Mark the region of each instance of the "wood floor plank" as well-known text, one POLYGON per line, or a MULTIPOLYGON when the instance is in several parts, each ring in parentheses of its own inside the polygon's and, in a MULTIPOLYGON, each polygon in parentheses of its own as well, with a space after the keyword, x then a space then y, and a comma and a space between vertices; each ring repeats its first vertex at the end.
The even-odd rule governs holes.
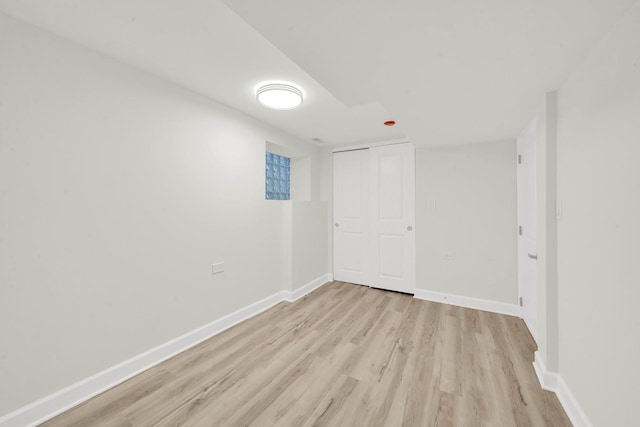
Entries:
POLYGON ((360 381, 348 376, 341 376, 340 380, 336 382, 334 386, 325 398, 321 401, 305 426, 314 427, 329 425, 335 423, 336 415, 339 414, 360 381))
POLYGON ((293 303, 282 303, 215 336, 43 424, 47 427, 74 426, 128 427, 135 426, 356 426, 454 426, 458 427, 571 426, 555 394, 541 389, 531 365, 535 344, 522 319, 419 300, 407 295, 339 282, 331 282, 293 303))

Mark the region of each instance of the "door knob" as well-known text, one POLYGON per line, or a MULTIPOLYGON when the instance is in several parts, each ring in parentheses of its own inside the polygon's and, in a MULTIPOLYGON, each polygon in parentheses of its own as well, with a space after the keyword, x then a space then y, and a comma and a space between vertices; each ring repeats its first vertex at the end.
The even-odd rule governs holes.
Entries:
POLYGON ((528 256, 530 259, 537 260, 537 254, 534 254, 528 253, 528 256))
POLYGON ((335 227, 339 227, 339 223, 335 223, 335 227))
POLYGON ((413 229, 413 227, 411 226, 407 226, 407 230, 410 231, 414 230, 413 229))

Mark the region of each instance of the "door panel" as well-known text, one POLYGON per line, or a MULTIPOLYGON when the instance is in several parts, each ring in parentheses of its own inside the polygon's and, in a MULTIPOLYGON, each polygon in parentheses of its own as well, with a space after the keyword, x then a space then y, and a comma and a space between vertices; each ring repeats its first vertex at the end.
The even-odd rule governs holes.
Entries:
POLYGON ((363 261, 363 256, 364 256, 362 248, 365 246, 363 241, 364 239, 363 233, 343 232, 341 233, 342 245, 342 269, 347 272, 358 273, 363 272, 364 268, 363 261))
MULTIPOLYGON (((367 204, 362 202, 366 200, 367 183, 364 179, 366 172, 367 165, 362 163, 360 159, 354 158, 343 159, 340 172, 342 176, 340 180, 342 188, 339 189, 342 215, 344 219, 357 220, 363 218, 363 208, 367 204)), ((362 152, 359 154, 367 154, 362 152)))
POLYGON ((371 282, 373 286, 402 292, 413 293, 415 288, 414 279, 415 260, 414 249, 415 242, 414 219, 415 158, 413 145, 409 144, 391 145, 370 148, 371 220, 372 249, 374 262, 371 282))
POLYGON ((369 150, 355 150, 334 153, 334 269, 334 279, 357 284, 368 284, 370 278, 369 253, 369 150))
POLYGON ((381 234, 379 237, 379 249, 378 260, 380 277, 391 279, 402 279, 404 275, 404 244, 405 238, 397 235, 389 235, 381 234))
POLYGON ((403 187, 403 160, 402 153, 377 153, 378 166, 378 172, 377 176, 379 196, 378 200, 379 218, 386 220, 403 220, 403 210, 404 206, 403 201, 404 194, 403 187))
POLYGON ((517 139, 518 163, 517 167, 518 223, 519 227, 518 244, 518 285, 522 308, 522 315, 533 336, 537 339, 537 260, 532 257, 537 257, 537 250, 536 237, 537 229, 536 212, 537 208, 536 193, 536 139, 537 125, 534 119, 517 139))

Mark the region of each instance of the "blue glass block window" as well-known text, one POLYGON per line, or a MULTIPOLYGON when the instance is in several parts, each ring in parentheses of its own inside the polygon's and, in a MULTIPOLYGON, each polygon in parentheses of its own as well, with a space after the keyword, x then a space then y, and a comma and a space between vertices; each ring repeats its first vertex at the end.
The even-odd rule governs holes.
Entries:
POLYGON ((267 152, 266 155, 266 162, 265 166, 266 170, 266 187, 265 198, 268 200, 290 200, 290 158, 267 152))

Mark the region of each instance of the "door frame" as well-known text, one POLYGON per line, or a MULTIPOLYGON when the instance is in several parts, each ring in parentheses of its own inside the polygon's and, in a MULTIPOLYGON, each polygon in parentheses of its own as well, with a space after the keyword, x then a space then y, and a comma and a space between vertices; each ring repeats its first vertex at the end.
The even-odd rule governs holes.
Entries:
POLYGON ((408 143, 411 143, 411 141, 407 139, 394 139, 394 140, 375 142, 371 143, 357 144, 353 145, 336 147, 332 149, 332 153, 357 150, 362 149, 366 149, 374 147, 392 145, 408 143))
MULTIPOLYGON (((517 240, 518 294, 518 304, 520 307, 520 317, 523 319, 535 341, 538 342, 538 308, 539 310, 537 276, 539 273, 537 270, 537 261, 532 261, 528 259, 528 251, 522 247, 521 241, 524 237, 520 235, 520 228, 523 223, 522 218, 524 206, 521 203, 521 183, 519 177, 519 170, 517 170, 517 218, 518 230, 516 230, 517 240), (536 275, 535 280, 528 282, 531 289, 527 289, 527 284, 522 275, 525 273, 526 264, 531 262, 535 262, 536 275), (524 299, 531 295, 535 295, 535 300, 526 301, 526 304, 533 304, 532 310, 525 310, 523 303, 524 299)), ((536 203, 532 212, 528 212, 528 216, 536 223, 536 257, 537 255, 537 230, 538 226, 537 215, 537 184, 538 186, 537 169, 537 118, 533 118, 516 139, 516 167, 520 168, 521 153, 519 149, 518 141, 527 136, 531 138, 529 142, 536 153, 536 164, 533 169, 534 174, 533 181, 536 184, 533 190, 536 203)))

